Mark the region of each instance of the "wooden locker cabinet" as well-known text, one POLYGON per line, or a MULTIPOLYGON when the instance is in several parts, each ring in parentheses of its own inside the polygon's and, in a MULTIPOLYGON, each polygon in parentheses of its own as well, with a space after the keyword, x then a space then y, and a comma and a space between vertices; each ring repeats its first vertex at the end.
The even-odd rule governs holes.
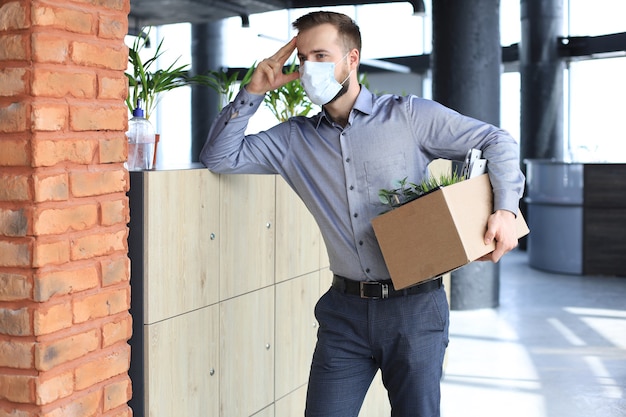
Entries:
POLYGON ((327 290, 332 276, 328 269, 328 260, 319 231, 310 214, 281 178, 273 176, 217 176, 198 164, 185 169, 131 172, 129 242, 131 265, 131 313, 134 317, 130 374, 133 385, 133 397, 130 402, 135 417, 180 415, 210 417, 252 416, 267 417, 303 415, 307 378, 317 330, 313 309, 320 295, 327 290))
POLYGON ((196 410, 199 406, 197 401, 210 399, 218 394, 216 378, 205 378, 203 371, 217 365, 219 354, 217 340, 217 313, 214 307, 218 301, 217 287, 219 283, 219 248, 216 241, 209 238, 219 227, 219 219, 214 214, 219 211, 219 203, 214 199, 219 192, 219 178, 204 169, 130 172, 131 188, 129 192, 131 219, 129 226, 129 255, 131 259, 131 313, 133 317, 133 335, 131 339, 131 363, 129 372, 133 385, 133 396, 130 403, 135 416, 151 416, 172 415, 166 410, 196 410), (181 394, 189 389, 187 396, 181 394))
POLYGON ((220 301, 274 284, 275 240, 275 176, 228 175, 220 177, 220 209, 219 213, 220 225, 220 301))

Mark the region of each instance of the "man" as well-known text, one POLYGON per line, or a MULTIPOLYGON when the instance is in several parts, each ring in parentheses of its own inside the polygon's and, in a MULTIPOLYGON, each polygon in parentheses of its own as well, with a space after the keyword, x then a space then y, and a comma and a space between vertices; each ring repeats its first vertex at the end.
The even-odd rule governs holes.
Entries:
MULTIPOLYGON (((448 340, 448 306, 440 278, 399 292, 394 290, 370 221, 383 210, 377 194, 381 188, 391 188, 394 181, 405 178, 418 182, 427 174, 427 164, 437 157, 460 161, 471 147, 481 149, 489 164, 489 173, 494 191, 494 212, 489 219, 485 242, 496 241, 496 249, 485 258, 495 262, 517 245, 514 222, 525 179, 520 171, 517 144, 507 133, 493 126, 461 115, 434 102, 416 97, 375 96, 359 83, 357 73, 361 50, 360 30, 353 20, 343 14, 321 11, 302 16, 293 23, 299 34, 271 57, 259 63, 250 81, 215 120, 200 158, 208 168, 217 173, 280 174, 302 199, 317 221, 329 253, 330 267, 334 275, 332 288, 318 300, 315 311, 319 324, 318 339, 311 367, 305 413, 307 417, 356 417, 371 381, 379 368, 388 391, 394 417, 439 417, 441 365, 448 340), (246 136, 245 131, 249 119, 263 102, 264 94, 297 78, 301 81, 309 98, 323 107, 321 113, 311 118, 295 117, 266 131, 246 136), (291 74, 283 73, 284 64, 296 49, 301 71, 291 74), (381 281, 390 286, 388 297, 382 298, 381 281)), ((420 255, 415 253, 415 262, 420 262, 420 255)))

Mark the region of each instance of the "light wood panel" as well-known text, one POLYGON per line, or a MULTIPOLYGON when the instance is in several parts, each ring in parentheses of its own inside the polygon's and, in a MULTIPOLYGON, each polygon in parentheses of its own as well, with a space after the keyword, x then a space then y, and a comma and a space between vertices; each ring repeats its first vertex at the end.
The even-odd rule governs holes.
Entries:
POLYGON ((257 413, 250 417, 274 417, 275 415, 275 409, 274 405, 271 405, 257 413))
POLYGON ((318 226, 313 217, 297 195, 280 176, 276 178, 276 283, 284 280, 318 270, 320 266, 320 234, 318 226))
POLYGON ((217 416, 219 412, 219 376, 213 371, 217 370, 219 359, 219 310, 216 304, 157 323, 144 326, 146 339, 145 374, 146 385, 145 414, 152 417, 171 416, 217 416))
POLYGON ((276 284, 276 362, 275 366, 276 370, 275 397, 279 398, 307 383, 310 369, 310 363, 315 345, 317 333, 317 322, 314 316, 314 307, 319 297, 319 271, 276 284))
POLYGON ((274 395, 274 287, 268 287, 220 303, 220 401, 221 417, 237 416, 249 416, 273 403, 274 395))
POLYGON ((230 175, 221 177, 220 243, 220 299, 223 300, 270 285, 274 283, 275 204, 275 176, 230 175))
POLYGON ((320 297, 327 292, 330 288, 332 283, 333 275, 329 268, 325 268, 320 271, 320 291, 319 295, 320 297))
POLYGON ((320 268, 328 268, 330 264, 330 263, 326 246, 323 238, 320 231, 320 268))
POLYGON ((306 384, 285 396, 279 399, 275 403, 275 417, 295 417, 304 416, 307 388, 306 384))
POLYGON ((209 239, 210 233, 217 233, 219 226, 219 178, 207 170, 153 171, 144 173, 144 242, 146 254, 144 256, 144 323, 153 323, 163 319, 218 302, 219 249, 217 241, 209 239))
POLYGON ((391 413, 391 407, 388 399, 387 392, 382 382, 381 372, 379 371, 375 377, 367 393, 358 417, 372 417, 389 416, 391 413))

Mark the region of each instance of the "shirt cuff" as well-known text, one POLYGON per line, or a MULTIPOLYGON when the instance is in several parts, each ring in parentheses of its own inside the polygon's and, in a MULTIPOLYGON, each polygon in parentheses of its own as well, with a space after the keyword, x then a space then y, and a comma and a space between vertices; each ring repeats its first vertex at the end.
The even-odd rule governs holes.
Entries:
POLYGON ((249 93, 244 87, 242 87, 235 98, 232 103, 233 110, 240 115, 246 115, 255 113, 259 107, 263 102, 265 95, 261 95, 249 93))
POLYGON ((516 192, 512 191, 500 190, 500 192, 494 193, 494 204, 493 208, 494 212, 497 210, 507 210, 515 214, 516 218, 519 211, 519 196, 516 192))

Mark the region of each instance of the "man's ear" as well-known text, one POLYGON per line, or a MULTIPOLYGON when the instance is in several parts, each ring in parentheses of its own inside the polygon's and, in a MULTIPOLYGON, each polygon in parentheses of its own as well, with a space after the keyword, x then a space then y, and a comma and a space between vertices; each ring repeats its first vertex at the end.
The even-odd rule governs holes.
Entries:
POLYGON ((358 67, 360 60, 359 52, 358 49, 354 48, 348 54, 350 69, 355 69, 358 67))

